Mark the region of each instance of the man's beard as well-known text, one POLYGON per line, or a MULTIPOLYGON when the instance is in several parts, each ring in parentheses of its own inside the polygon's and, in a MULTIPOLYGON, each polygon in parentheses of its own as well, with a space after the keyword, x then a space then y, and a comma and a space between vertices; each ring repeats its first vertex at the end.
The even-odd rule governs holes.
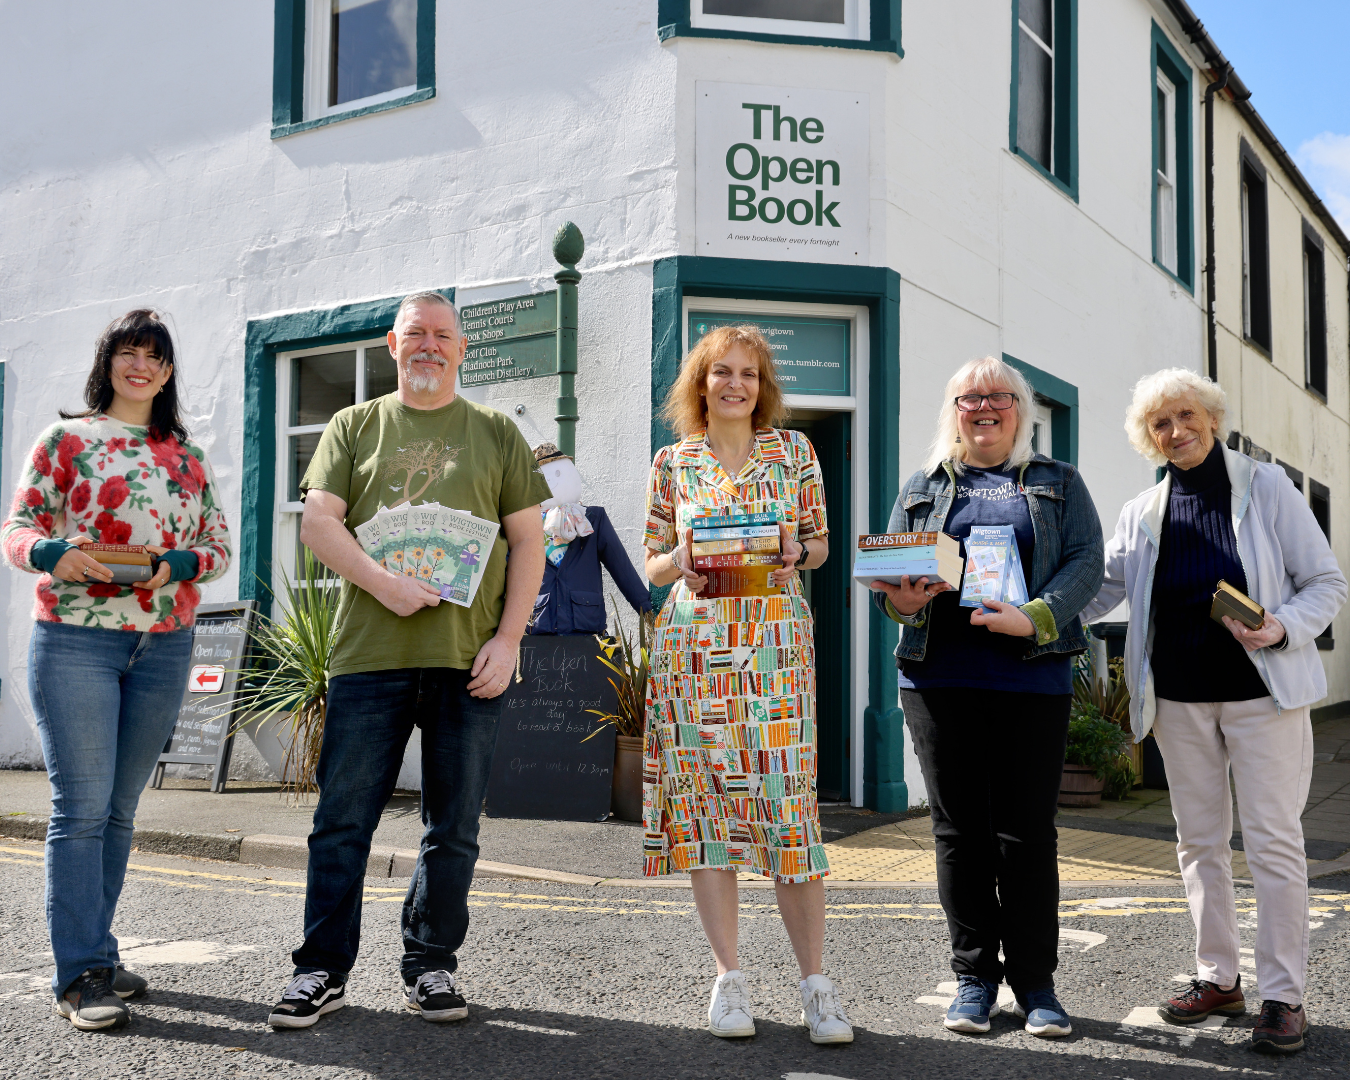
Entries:
POLYGON ((445 362, 433 353, 421 352, 412 356, 405 362, 403 372, 408 389, 415 393, 435 392, 440 389, 444 380, 444 373, 439 375, 421 374, 416 372, 412 365, 417 362, 445 362))

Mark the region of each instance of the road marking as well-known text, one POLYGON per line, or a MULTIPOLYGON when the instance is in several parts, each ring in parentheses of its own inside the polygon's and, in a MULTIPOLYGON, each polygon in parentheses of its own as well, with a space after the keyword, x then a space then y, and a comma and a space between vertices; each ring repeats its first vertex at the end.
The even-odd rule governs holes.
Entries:
POLYGON ((1059 947, 1084 952, 1097 946, 1108 940, 1107 935, 1098 932, 1060 927, 1059 932, 1059 947))
POLYGON ((515 1030, 558 1036, 575 1036, 579 1033, 562 1029, 550 1028, 497 1019, 484 1020, 485 1025, 498 1026, 515 1030))
POLYGON ((257 945, 235 945, 218 942, 191 940, 180 940, 140 946, 121 950, 121 956, 124 961, 140 966, 150 966, 162 964, 187 964, 200 965, 216 963, 240 953, 256 951, 257 945))
POLYGON ((1225 1027, 1228 1022, 1228 1018, 1212 1014, 1204 1020, 1197 1023, 1183 1026, 1174 1025, 1164 1021, 1158 1013, 1156 1006, 1141 1006, 1133 1009, 1120 1023, 1125 1026, 1150 1028, 1156 1030, 1164 1030, 1182 1037, 1183 1040, 1197 1032, 1209 1032, 1225 1027))

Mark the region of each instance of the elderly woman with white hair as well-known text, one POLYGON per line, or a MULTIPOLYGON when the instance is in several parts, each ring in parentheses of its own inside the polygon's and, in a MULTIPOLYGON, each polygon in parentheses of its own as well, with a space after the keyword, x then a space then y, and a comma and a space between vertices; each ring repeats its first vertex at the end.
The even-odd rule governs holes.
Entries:
POLYGON ((946 582, 902 578, 900 586, 873 583, 875 602, 904 628, 897 652, 901 701, 931 806, 940 900, 948 918, 958 990, 944 1023, 951 1031, 984 1032, 998 1013, 997 986, 1006 977, 1027 1031, 1040 1036, 1067 1036, 1072 1022, 1053 992, 1057 962, 1059 887, 1055 822, 1071 700, 1071 656, 1089 645, 1078 614, 1101 586, 1103 563, 1102 527, 1085 483, 1075 467, 1032 452, 1034 394, 1021 373, 993 356, 965 364, 947 385, 928 462, 905 483, 891 515, 888 532, 942 531, 964 541, 974 526, 1012 526, 1030 599, 1020 606, 991 600, 992 614, 961 607, 946 582))
POLYGON ((1099 617, 1126 600, 1129 608, 1125 671, 1131 695, 1131 725, 1137 742, 1153 731, 1164 760, 1177 827, 1179 863, 1196 931, 1197 978, 1158 1008, 1162 1019, 1182 1025, 1245 1012, 1230 846, 1234 815, 1229 790, 1230 767, 1241 817, 1243 845, 1257 896, 1256 968, 1263 1004, 1252 1034, 1253 1049, 1284 1054, 1302 1049, 1307 1022, 1302 1006, 1308 946, 1307 876, 1300 816, 1309 791, 1313 754, 1309 709, 1328 689, 1315 643, 1347 598, 1347 582, 1306 501, 1279 465, 1260 463, 1223 445, 1226 396, 1219 384, 1186 369, 1168 369, 1144 377, 1135 387, 1125 426, 1134 448, 1149 461, 1167 467, 1163 479, 1126 505, 1107 549, 1105 583, 1084 617, 1099 617), (1224 616, 1221 624, 1210 616, 1220 580, 1238 589, 1266 610, 1258 630, 1224 616))

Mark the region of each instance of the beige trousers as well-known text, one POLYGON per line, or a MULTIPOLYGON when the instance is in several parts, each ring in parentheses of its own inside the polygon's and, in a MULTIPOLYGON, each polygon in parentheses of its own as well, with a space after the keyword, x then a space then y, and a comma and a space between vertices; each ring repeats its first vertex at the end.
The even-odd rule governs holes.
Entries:
POLYGON ((1197 977, 1229 988, 1239 975, 1240 942, 1231 869, 1232 801, 1228 791, 1230 766, 1240 814, 1243 845, 1255 888, 1257 905, 1256 964, 1260 999, 1302 1005, 1309 945, 1307 871, 1300 817, 1308 796, 1314 757, 1309 707, 1276 711, 1272 697, 1235 702, 1183 703, 1159 698, 1153 731, 1163 755, 1178 835, 1178 859, 1196 931, 1197 977))

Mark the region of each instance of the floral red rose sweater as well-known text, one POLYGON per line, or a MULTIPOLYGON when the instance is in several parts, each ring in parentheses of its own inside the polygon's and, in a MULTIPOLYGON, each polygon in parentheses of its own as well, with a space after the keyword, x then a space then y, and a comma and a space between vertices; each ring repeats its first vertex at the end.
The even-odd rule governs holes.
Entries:
POLYGON ((150 441, 148 428, 132 426, 104 415, 59 422, 45 431, 32 451, 8 517, 0 531, 0 551, 13 567, 41 574, 31 560, 32 547, 41 539, 87 535, 102 543, 147 544, 190 550, 198 555, 199 575, 191 581, 172 582, 152 592, 108 583, 71 583, 43 573, 37 585, 36 620, 125 630, 160 632, 192 627, 200 597, 196 583, 209 581, 225 573, 231 556, 230 538, 212 471, 203 451, 192 441, 150 441))

